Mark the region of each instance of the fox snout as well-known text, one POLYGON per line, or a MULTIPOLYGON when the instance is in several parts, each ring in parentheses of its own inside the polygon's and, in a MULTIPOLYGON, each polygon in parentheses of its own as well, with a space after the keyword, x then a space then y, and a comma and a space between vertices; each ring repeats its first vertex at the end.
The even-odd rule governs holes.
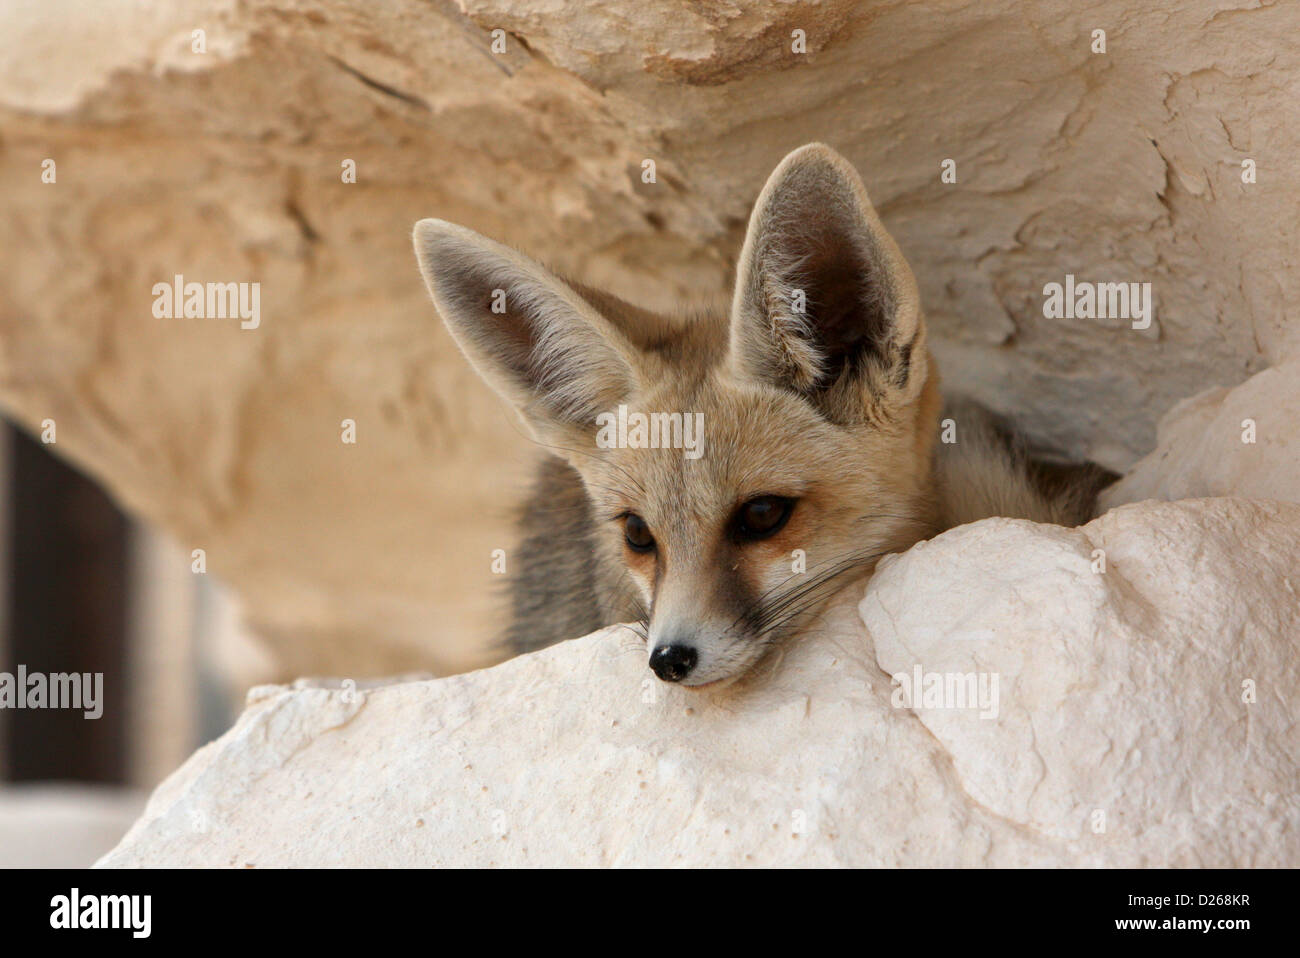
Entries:
POLYGON ((739 636, 734 642, 715 642, 705 639, 677 639, 667 643, 654 645, 649 658, 649 668, 662 681, 693 688, 700 688, 730 683, 745 674, 762 653, 763 645, 739 636))
POLYGON ((723 628, 724 623, 707 617, 696 621, 697 627, 684 625, 680 619, 669 627, 657 628, 652 614, 647 634, 649 668, 659 680, 692 688, 698 688, 728 683, 748 672, 767 647, 766 637, 753 634, 739 622, 731 628, 723 628))
POLYGON ((687 678, 695 667, 699 658, 697 650, 689 642, 678 640, 669 644, 657 646, 650 655, 650 668, 659 679, 668 682, 681 682, 687 678))
POLYGON ((677 638, 652 645, 649 657, 649 667, 659 680, 694 688, 709 686, 735 679, 745 672, 750 662, 749 654, 735 655, 744 642, 735 645, 712 642, 697 636, 688 638, 677 638))
POLYGON ((769 645, 764 637, 742 632, 717 633, 705 628, 696 633, 671 632, 669 638, 656 640, 651 626, 650 635, 649 669, 662 681, 693 688, 699 688, 729 683, 748 673, 769 645))

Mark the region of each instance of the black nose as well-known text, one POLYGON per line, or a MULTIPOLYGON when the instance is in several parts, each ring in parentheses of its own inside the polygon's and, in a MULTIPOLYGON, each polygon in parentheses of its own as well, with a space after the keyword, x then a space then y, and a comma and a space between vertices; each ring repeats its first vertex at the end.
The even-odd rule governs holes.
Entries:
POLYGON ((650 667, 657 677, 668 682, 678 682, 685 678, 696 665, 698 657, 695 649, 685 645, 674 644, 656 648, 650 658, 650 667))

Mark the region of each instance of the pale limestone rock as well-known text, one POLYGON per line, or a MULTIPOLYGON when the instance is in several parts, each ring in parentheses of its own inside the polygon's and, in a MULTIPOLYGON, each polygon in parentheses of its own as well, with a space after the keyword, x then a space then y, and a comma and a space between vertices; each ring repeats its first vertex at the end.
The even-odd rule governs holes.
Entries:
POLYGON ((1178 404, 1161 420, 1156 449, 1136 464, 1126 477, 1104 492, 1099 505, 1104 509, 1149 498, 1172 499, 1206 496, 1237 495, 1300 502, 1300 442, 1296 439, 1300 417, 1300 360, 1260 372, 1237 387, 1210 389, 1178 404))
POLYGON ((232 731, 200 751, 156 791, 143 817, 101 865, 1107 865, 1300 865, 1300 646, 1300 506, 1212 499, 1126 506, 1078 530, 995 519, 956 529, 885 562, 855 612, 856 591, 837 602, 824 624, 739 688, 703 693, 662 685, 648 675, 639 642, 617 627, 472 674, 365 690, 263 689, 232 731), (998 672, 998 715, 983 720, 975 710, 895 707, 891 676, 919 665, 927 672, 998 672), (1243 702, 1245 681, 1255 682, 1257 701, 1243 702))
POLYGON ((947 4, 852 2, 612 0, 597 5, 540 0, 181 0, 166 2, 18 0, 0 8, 0 408, 29 428, 54 417, 62 453, 101 479, 126 506, 163 527, 232 585, 289 676, 462 669, 492 659, 493 549, 512 547, 506 514, 534 451, 510 416, 474 377, 434 317, 409 248, 412 222, 427 215, 458 221, 525 249, 570 274, 657 308, 724 296, 749 205, 772 167, 793 146, 824 139, 853 159, 916 272, 947 385, 973 392, 1044 438, 1123 470, 1153 445, 1155 420, 1177 400, 1211 384, 1229 386, 1298 351, 1300 326, 1285 319, 1300 290, 1296 269, 1300 135, 1294 91, 1300 72, 1300 4, 1192 0, 947 4), (262 282, 262 327, 152 318, 150 287, 178 272, 196 280, 262 282), (1069 272, 1088 282, 1153 282, 1157 319, 1143 332, 1122 321, 1045 320, 1040 291, 1069 272), (339 444, 341 419, 357 420, 358 445, 339 444), (57 160, 58 184, 40 182, 43 159, 57 160), (957 183, 939 182, 943 159, 956 160, 957 183), (341 183, 341 162, 357 161, 357 184, 341 183), (642 160, 656 160, 657 183, 641 183, 642 160), (1258 182, 1241 182, 1242 161, 1256 161, 1258 182), (1107 30, 1107 52, 1091 52, 1096 28, 1107 30), (193 30, 205 29, 207 53, 192 52, 193 30), (807 35, 807 54, 791 52, 794 30, 807 35), (504 30, 505 53, 491 52, 492 30, 504 30))
POLYGON ((884 562, 861 606, 882 667, 890 672, 995 673, 1001 678, 997 721, 983 721, 964 711, 918 708, 917 715, 942 744, 971 798, 992 812, 1072 848, 1081 863, 1144 865, 1300 864, 1300 737, 1295 734, 1300 688, 1300 507, 1229 498, 1122 507, 1076 531, 996 518, 957 530, 884 562), (1105 812, 1106 832, 1093 836, 1091 815, 1105 812), (1249 686, 1258 701, 1242 701, 1249 686))

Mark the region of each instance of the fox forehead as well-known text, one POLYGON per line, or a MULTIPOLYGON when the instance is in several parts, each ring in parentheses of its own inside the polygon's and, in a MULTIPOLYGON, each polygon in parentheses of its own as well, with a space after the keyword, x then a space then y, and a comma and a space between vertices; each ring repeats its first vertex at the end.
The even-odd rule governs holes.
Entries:
POLYGON ((626 408, 639 413, 697 415, 701 433, 701 456, 689 459, 680 448, 612 448, 573 463, 589 482, 589 492, 607 517, 633 510, 666 535, 672 527, 711 528, 725 521, 742 502, 764 494, 801 498, 816 482, 830 480, 851 467, 864 450, 861 441, 825 420, 803 401, 776 390, 731 378, 724 369, 714 369, 699 377, 671 377, 629 397, 626 408))

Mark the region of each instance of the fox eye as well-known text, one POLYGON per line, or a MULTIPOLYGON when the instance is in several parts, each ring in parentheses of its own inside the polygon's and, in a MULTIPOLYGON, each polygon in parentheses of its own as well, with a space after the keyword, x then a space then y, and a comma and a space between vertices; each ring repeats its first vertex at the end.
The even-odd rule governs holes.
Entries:
POLYGON ((644 553, 652 551, 655 547, 655 541, 649 530, 648 526, 641 517, 633 513, 629 513, 625 517, 624 523, 625 539, 629 547, 635 552, 644 553))
POLYGON ((737 512, 733 522, 733 532, 738 539, 749 541, 765 539, 777 533, 784 526, 792 511, 794 504, 794 500, 778 496, 762 496, 744 503, 737 512))

